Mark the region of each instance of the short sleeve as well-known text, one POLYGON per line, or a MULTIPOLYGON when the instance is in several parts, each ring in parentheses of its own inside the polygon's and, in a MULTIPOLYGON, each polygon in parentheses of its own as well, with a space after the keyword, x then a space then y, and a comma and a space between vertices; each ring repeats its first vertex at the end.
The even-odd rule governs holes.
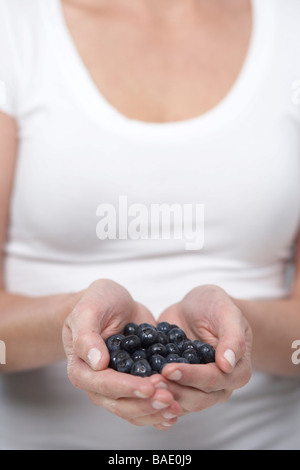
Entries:
POLYGON ((13 40, 13 31, 9 19, 7 8, 9 1, 5 0, 0 0, 0 111, 1 111, 16 118, 17 110, 17 93, 16 80, 17 82, 15 63, 15 55, 16 53, 13 40))

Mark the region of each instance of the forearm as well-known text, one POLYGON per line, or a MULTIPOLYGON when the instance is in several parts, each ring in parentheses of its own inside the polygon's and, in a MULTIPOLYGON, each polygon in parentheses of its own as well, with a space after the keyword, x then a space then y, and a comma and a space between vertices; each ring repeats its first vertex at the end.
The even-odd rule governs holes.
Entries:
POLYGON ((46 297, 34 298, 10 294, 1 290, 0 297, 0 340, 5 342, 6 348, 6 365, 0 365, 0 373, 7 373, 28 370, 48 365, 61 360, 65 357, 62 341, 62 329, 64 321, 67 316, 73 309, 83 293, 56 295, 46 297))
POLYGON ((276 300, 249 300, 233 299, 235 303, 240 309, 248 321, 252 328, 253 334, 253 365, 255 369, 281 376, 296 377, 300 377, 300 366, 292 363, 292 341, 300 339, 300 298, 291 297, 286 299, 276 300))

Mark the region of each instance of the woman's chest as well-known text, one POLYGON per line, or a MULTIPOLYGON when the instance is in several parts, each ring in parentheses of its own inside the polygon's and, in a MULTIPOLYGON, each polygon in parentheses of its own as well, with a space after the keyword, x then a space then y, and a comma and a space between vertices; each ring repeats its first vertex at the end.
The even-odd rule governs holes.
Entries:
POLYGON ((227 94, 235 82, 243 66, 248 51, 252 28, 251 11, 248 1, 243 1, 245 8, 237 8, 236 15, 228 14, 225 7, 219 6, 217 10, 204 8, 193 20, 184 18, 174 26, 166 23, 165 28, 161 23, 119 13, 88 15, 82 8, 79 12, 66 4, 64 12, 68 27, 77 50, 87 70, 97 87, 108 102, 121 113, 130 118, 150 122, 180 121, 201 115, 216 106, 227 94))

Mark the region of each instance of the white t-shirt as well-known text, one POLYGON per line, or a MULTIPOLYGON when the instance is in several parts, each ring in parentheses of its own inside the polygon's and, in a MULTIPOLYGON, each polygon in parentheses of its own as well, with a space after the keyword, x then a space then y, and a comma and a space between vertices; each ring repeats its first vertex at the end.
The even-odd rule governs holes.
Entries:
MULTIPOLYGON (((149 307, 156 317, 168 306, 178 301, 195 286, 211 283, 221 286, 231 295, 241 298, 280 298, 288 293, 287 270, 291 260, 300 217, 300 0, 254 0, 254 25, 251 44, 241 74, 229 93, 213 110, 197 118, 176 123, 152 124, 128 119, 111 106, 96 87, 78 54, 65 24, 59 0, 0 0, 0 109, 18 119, 19 147, 8 239, 5 249, 5 280, 8 291, 36 296, 81 290, 98 278, 110 278, 125 286, 135 298, 149 307), (128 205, 139 204, 149 209, 152 204, 204 205, 204 247, 199 250, 186 250, 183 240, 123 237, 101 241, 96 232, 99 221, 99 205, 106 203, 118 209, 121 196, 126 196, 128 205)), ((0 449, 299 449, 300 381, 256 372, 247 386, 235 392, 229 402, 183 418, 168 432, 159 432, 151 427, 137 428, 91 404, 84 393, 74 388, 68 381, 65 362, 41 369, 0 378, 0 449)))

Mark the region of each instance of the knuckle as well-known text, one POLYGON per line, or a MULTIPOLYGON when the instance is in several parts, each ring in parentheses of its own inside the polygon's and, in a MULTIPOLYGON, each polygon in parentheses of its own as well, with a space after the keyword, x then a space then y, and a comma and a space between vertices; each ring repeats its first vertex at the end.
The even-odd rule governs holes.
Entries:
POLYGON ((105 407, 109 412, 113 414, 117 414, 117 409, 115 401, 111 399, 106 399, 105 402, 105 407))
POLYGON ((213 392, 217 387, 218 379, 216 374, 211 374, 208 378, 203 388, 203 391, 207 393, 213 392))
POLYGON ((99 405, 99 398, 96 393, 91 392, 87 392, 87 395, 90 401, 93 405, 98 407, 99 405))
POLYGON ((85 344, 86 345, 89 344, 89 334, 84 332, 80 332, 74 336, 73 339, 73 348, 76 354, 77 353, 80 356, 82 352, 85 344))
POLYGON ((191 405, 193 404, 189 403, 188 404, 184 404, 184 406, 182 403, 182 416, 184 416, 194 411, 198 411, 191 405))
POLYGON ((246 350, 246 343, 245 338, 244 336, 240 336, 238 339, 237 344, 238 342, 238 347, 241 355, 243 356, 245 354, 246 350))
POLYGON ((93 312, 97 306, 97 300, 94 292, 90 291, 88 291, 81 299, 75 307, 72 313, 73 320, 77 320, 80 317, 86 312, 93 312))
POLYGON ((106 410, 115 415, 120 416, 121 416, 120 411, 118 408, 118 401, 110 398, 104 397, 102 401, 102 405, 106 410))
POLYGON ((231 398, 233 391, 228 389, 225 389, 221 391, 220 396, 219 403, 224 403, 226 402, 231 398))
POLYGON ((238 388, 241 388, 248 384, 252 376, 252 371, 250 367, 249 366, 241 376, 240 381, 240 387, 238 388))
POLYGON ((67 369, 67 374, 70 381, 74 387, 80 390, 82 390, 82 388, 80 380, 77 372, 75 367, 71 364, 69 362, 67 369))
POLYGON ((135 426, 141 427, 145 425, 144 424, 140 422, 133 418, 128 418, 127 421, 131 424, 135 426))

